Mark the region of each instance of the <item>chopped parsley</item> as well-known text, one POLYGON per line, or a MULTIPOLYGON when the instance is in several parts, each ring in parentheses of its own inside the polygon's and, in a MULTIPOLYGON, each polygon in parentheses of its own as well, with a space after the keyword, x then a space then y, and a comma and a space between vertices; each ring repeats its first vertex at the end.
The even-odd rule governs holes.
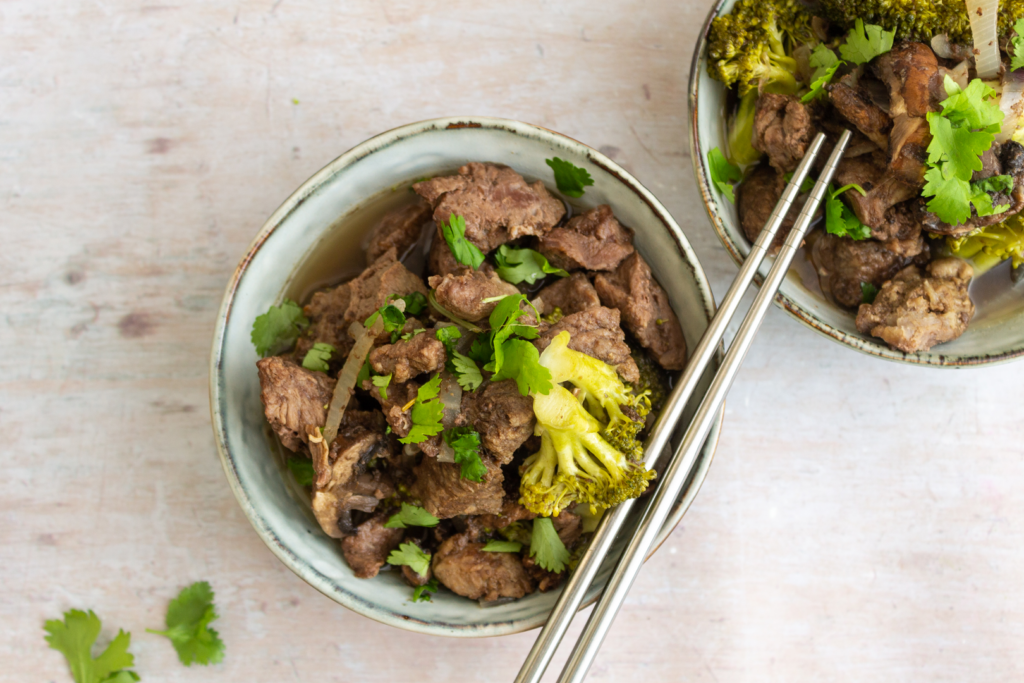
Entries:
POLYGON ((708 152, 707 157, 710 177, 713 183, 727 199, 731 203, 735 203, 734 183, 742 179, 742 173, 739 167, 729 162, 719 148, 715 147, 708 152))
POLYGON ((542 517, 534 520, 532 530, 529 551, 530 556, 545 570, 557 573, 562 572, 570 557, 568 551, 555 530, 550 518, 542 517))
POLYGON ((585 193, 585 187, 595 185, 588 171, 558 157, 545 160, 547 164, 553 171, 557 188, 562 193, 570 197, 579 198, 585 193))
POLYGON ((329 368, 328 362, 335 349, 332 345, 318 342, 307 352, 302 362, 302 366, 307 369, 327 373, 329 368))
POLYGON ((842 237, 848 237, 855 240, 864 240, 871 236, 871 229, 862 223, 853 211, 839 198, 840 194, 850 189, 859 190, 863 195, 864 191, 859 185, 853 184, 834 190, 830 184, 825 197, 825 225, 827 232, 842 237))
POLYGON ((402 502, 400 511, 391 516, 385 525, 385 528, 405 528, 408 526, 431 527, 437 526, 440 520, 421 507, 402 502))
POLYGON ((1016 35, 1010 40, 1013 48, 1013 54, 1010 67, 1012 71, 1024 67, 1024 18, 1017 20, 1013 29, 1016 35))
POLYGON ((312 486, 315 477, 315 473, 310 457, 288 457, 286 463, 297 483, 301 486, 307 487, 312 486))
POLYGON ((378 388, 382 401, 387 401, 387 388, 389 385, 392 378, 392 374, 382 375, 372 376, 370 380, 374 386, 378 388))
POLYGON ((139 676, 128 668, 134 665, 134 656, 128 652, 131 634, 121 630, 97 659, 92 657, 92 649, 101 630, 101 620, 91 610, 87 612, 73 609, 65 612, 63 620, 47 620, 43 628, 48 634, 45 639, 51 648, 60 652, 65 656, 76 683, 126 683, 139 680, 139 676))
POLYGON ((270 306, 266 312, 255 319, 251 333, 251 340, 260 356, 264 357, 282 352, 294 345, 303 330, 309 325, 309 321, 303 313, 302 308, 295 302, 289 299, 285 299, 280 306, 270 306))
POLYGON ((398 549, 392 551, 387 559, 388 563, 395 566, 399 566, 403 565, 408 566, 417 574, 421 576, 425 576, 430 566, 431 555, 420 549, 415 543, 407 542, 400 545, 398 549))
POLYGON ((439 589, 439 584, 437 579, 432 579, 423 585, 415 588, 411 600, 412 602, 431 601, 431 594, 436 593, 439 589))
POLYGON ((869 62, 876 57, 889 52, 893 46, 895 31, 886 31, 880 26, 864 23, 862 19, 857 19, 854 28, 850 30, 845 43, 838 47, 842 58, 855 64, 863 64, 869 62))
POLYGON ((514 541, 491 539, 482 549, 483 552, 502 552, 517 553, 521 551, 522 547, 521 543, 514 541))
POLYGON ((867 282, 861 282, 860 284, 862 295, 862 303, 867 304, 872 304, 877 296, 879 290, 874 284, 867 282))
POLYGON ((207 627, 210 623, 218 618, 213 602, 215 594, 207 581, 201 581, 184 588, 169 605, 165 619, 167 630, 161 631, 146 629, 149 633, 162 635, 170 639, 182 663, 189 667, 194 662, 204 665, 221 662, 224 656, 224 645, 217 631, 207 627))
POLYGON ((487 472, 486 466, 482 463, 479 452, 480 444, 479 433, 468 427, 457 427, 445 431, 443 437, 445 442, 453 449, 455 462, 461 466, 461 477, 476 482, 482 482, 484 476, 487 472))
POLYGON ((440 225, 445 240, 453 256, 461 264, 477 270, 484 260, 485 256, 478 247, 465 237, 466 227, 464 218, 459 215, 451 214, 447 223, 442 221, 440 225))
POLYGON ((494 256, 497 263, 496 273, 503 279, 513 284, 518 284, 524 281, 531 285, 550 274, 556 275, 560 277, 568 277, 569 273, 563 269, 552 267, 546 257, 537 251, 526 248, 518 249, 502 244, 494 256))
POLYGON ((436 374, 433 378, 418 389, 417 396, 411 408, 410 417, 413 425, 407 436, 398 440, 403 444, 420 443, 442 431, 443 405, 437 398, 439 391, 441 379, 440 374, 436 374))

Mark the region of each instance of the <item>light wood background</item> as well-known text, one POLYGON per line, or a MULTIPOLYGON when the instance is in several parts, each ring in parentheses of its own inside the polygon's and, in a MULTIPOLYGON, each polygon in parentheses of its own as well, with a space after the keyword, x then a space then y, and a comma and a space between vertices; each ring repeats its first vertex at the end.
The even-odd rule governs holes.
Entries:
MULTIPOLYGON (((207 359, 217 309, 228 277, 260 224, 297 185, 348 147, 395 125, 436 116, 465 113, 503 116, 541 124, 598 147, 645 182, 684 226, 720 296, 736 271, 705 219, 690 169, 685 119, 689 59, 707 2, 623 1, 209 1, 178 4, 119 0, 3 0, 0 11, 0 566, 0 681, 70 681, 67 665, 43 640, 42 623, 71 607, 92 608, 104 619, 103 643, 121 627, 132 631, 137 670, 146 681, 511 681, 535 634, 472 642, 426 637, 384 627, 328 601, 283 567, 262 544, 236 505, 217 460, 208 416, 207 359), (166 604, 184 583, 207 578, 215 588, 227 659, 211 669, 181 667, 167 641, 143 631, 161 625, 166 604)), ((1024 364, 960 372, 908 368, 871 359, 823 339, 773 309, 730 396, 724 434, 710 475, 689 514, 640 577, 590 675, 593 681, 1006 681, 1024 678, 1024 364)))

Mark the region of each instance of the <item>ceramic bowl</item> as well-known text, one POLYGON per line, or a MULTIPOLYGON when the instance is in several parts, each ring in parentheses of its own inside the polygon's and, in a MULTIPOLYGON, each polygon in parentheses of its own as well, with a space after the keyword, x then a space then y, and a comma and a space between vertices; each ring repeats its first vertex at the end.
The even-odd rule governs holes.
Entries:
MULTIPOLYGON (((812 329, 853 349, 885 359, 913 364, 943 367, 965 367, 1007 361, 1024 355, 1024 295, 1012 288, 1005 263, 997 272, 990 272, 972 284, 971 295, 980 306, 967 331, 957 340, 934 347, 929 352, 905 353, 891 348, 879 339, 860 333, 855 326, 855 314, 828 301, 821 293, 812 266, 800 252, 780 289, 775 301, 789 314, 812 329)), ((711 9, 700 34, 691 64, 689 89, 690 149, 696 179, 712 226, 735 261, 740 264, 748 253, 750 245, 739 224, 736 207, 723 198, 711 183, 706 154, 715 147, 726 149, 726 88, 707 74, 707 38, 711 22, 717 16, 728 13, 735 0, 718 0, 711 9)), ((758 284, 771 266, 768 258, 760 271, 758 284)))
MULTIPOLYGON (((541 179, 554 186, 546 159, 556 155, 588 170, 596 181, 579 202, 586 207, 608 202, 624 225, 635 229, 635 244, 667 291, 684 330, 689 349, 694 347, 714 312, 714 300, 703 270, 678 225, 656 198, 620 167, 597 151, 559 134, 524 123, 488 118, 451 118, 411 124, 383 133, 344 153, 302 185, 268 219, 241 260, 227 288, 217 322, 210 367, 211 410, 218 452, 231 487, 242 509, 264 542, 289 568, 322 593, 358 613, 396 627, 429 634, 472 637, 510 634, 543 624, 556 598, 555 592, 533 594, 514 602, 486 607, 443 590, 429 602, 414 603, 398 572, 384 572, 370 580, 355 578, 343 558, 337 541, 324 535, 312 514, 307 495, 295 486, 265 429, 250 329, 254 318, 282 299, 302 271, 327 247, 340 259, 363 259, 360 244, 367 227, 344 220, 362 205, 422 177, 451 172, 470 160, 485 160, 508 164, 529 179, 541 179)), ((659 543, 671 532, 693 500, 711 463, 721 424, 720 414, 693 474, 662 531, 659 543)), ((592 601, 609 576, 612 566, 607 562, 587 599, 592 601)))

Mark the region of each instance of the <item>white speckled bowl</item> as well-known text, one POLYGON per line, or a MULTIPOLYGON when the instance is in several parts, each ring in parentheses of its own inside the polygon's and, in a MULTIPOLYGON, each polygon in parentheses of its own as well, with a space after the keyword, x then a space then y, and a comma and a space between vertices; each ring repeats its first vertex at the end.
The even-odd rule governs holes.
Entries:
MULTIPOLYGON (((394 571, 369 580, 355 578, 342 557, 339 544, 322 533, 309 508, 307 496, 295 489, 265 433, 256 366, 257 357, 249 338, 252 321, 270 305, 279 302, 292 279, 318 246, 340 238, 357 251, 363 234, 337 235, 338 231, 354 228, 340 220, 362 203, 412 179, 450 171, 471 160, 486 160, 508 164, 529 178, 540 178, 554 185, 544 159, 556 155, 589 170, 596 181, 581 201, 586 207, 608 202, 623 223, 636 231, 636 245, 667 292, 684 329, 688 346, 693 348, 714 312, 714 300, 702 269, 679 227, 661 204, 628 173, 597 151, 559 134, 527 124, 491 118, 451 118, 411 124, 376 136, 338 157, 299 188, 267 221, 242 259, 226 291, 214 336, 210 372, 211 410, 218 451, 230 485, 247 517, 266 544, 289 568, 321 592, 354 611, 387 624, 423 633, 471 637, 509 634, 542 625, 556 598, 555 593, 536 593, 515 602, 487 608, 445 591, 428 603, 410 603, 411 590, 394 571)), ((713 457, 721 422, 721 414, 707 441, 697 468, 664 528, 659 543, 671 532, 695 497, 713 457)), ((609 562, 598 578, 602 587, 612 568, 609 562)), ((597 585, 588 593, 588 602, 597 597, 597 585)))
MULTIPOLYGON (((966 333, 955 341, 939 345, 927 352, 909 354, 889 348, 882 340, 857 332, 854 314, 827 301, 814 283, 809 288, 792 268, 781 287, 775 301, 793 317, 819 333, 859 351, 890 360, 914 364, 945 367, 965 367, 1008 361, 1024 355, 1024 292, 1012 289, 1006 273, 991 273, 986 277, 1005 277, 1005 291, 980 308, 966 333)), ((695 175, 711 222, 720 239, 738 264, 745 258, 750 246, 740 227, 735 206, 722 198, 711 183, 706 160, 707 152, 715 147, 726 148, 725 87, 708 75, 706 42, 711 22, 716 16, 728 13, 736 0, 717 0, 708 15, 693 56, 689 84, 690 147, 695 175)), ((767 275, 770 259, 762 266, 761 276, 767 275)), ((972 287, 972 295, 982 283, 983 279, 972 287)))

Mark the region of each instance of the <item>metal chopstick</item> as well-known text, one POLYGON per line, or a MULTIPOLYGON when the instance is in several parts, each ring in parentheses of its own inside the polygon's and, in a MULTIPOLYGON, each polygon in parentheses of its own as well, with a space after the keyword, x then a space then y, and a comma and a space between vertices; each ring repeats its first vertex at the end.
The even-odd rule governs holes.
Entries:
POLYGON ((807 231, 850 138, 850 131, 844 131, 760 289, 695 416, 652 498, 648 503, 640 524, 627 546, 559 678, 560 683, 582 683, 594 658, 659 531, 685 482, 720 407, 752 343, 758 329, 807 231))
MULTIPOLYGON (((671 392, 645 444, 645 465, 653 467, 665 448, 677 423, 720 343, 728 325, 784 220, 824 142, 824 135, 819 133, 812 142, 740 269, 739 273, 726 294, 721 305, 698 343, 682 376, 671 392)), ((539 683, 569 625, 579 608, 589 588, 636 500, 628 500, 605 513, 575 571, 571 574, 542 630, 516 678, 516 683, 539 683)))

